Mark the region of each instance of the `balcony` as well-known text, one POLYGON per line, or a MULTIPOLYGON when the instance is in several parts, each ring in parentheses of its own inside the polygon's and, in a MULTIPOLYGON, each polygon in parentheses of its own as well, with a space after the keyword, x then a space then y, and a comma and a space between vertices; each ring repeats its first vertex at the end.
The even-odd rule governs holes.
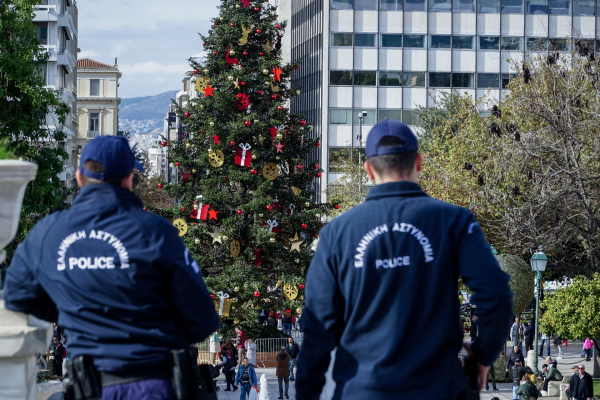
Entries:
POLYGON ((77 32, 75 26, 74 22, 73 17, 70 13, 66 13, 58 16, 58 23, 59 27, 65 27, 68 34, 68 36, 69 40, 73 40, 76 39, 77 32))
POLYGON ((35 13, 34 17, 33 22, 57 22, 58 20, 56 5, 44 5, 35 5, 35 13))
POLYGON ((97 131, 87 131, 87 137, 88 139, 92 139, 101 135, 101 133, 97 131))
POLYGON ((71 52, 67 50, 63 50, 62 52, 58 52, 57 57, 57 61, 58 65, 64 65, 68 67, 69 73, 73 73, 72 72, 76 67, 76 60, 72 53, 71 52))

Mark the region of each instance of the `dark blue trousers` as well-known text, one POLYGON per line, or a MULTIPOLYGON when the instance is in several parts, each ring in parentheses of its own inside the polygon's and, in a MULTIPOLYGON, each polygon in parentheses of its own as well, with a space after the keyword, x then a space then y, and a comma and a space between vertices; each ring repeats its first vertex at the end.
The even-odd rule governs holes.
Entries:
POLYGON ((103 387, 101 400, 176 400, 172 389, 171 382, 167 380, 152 379, 150 380, 146 380, 103 387))

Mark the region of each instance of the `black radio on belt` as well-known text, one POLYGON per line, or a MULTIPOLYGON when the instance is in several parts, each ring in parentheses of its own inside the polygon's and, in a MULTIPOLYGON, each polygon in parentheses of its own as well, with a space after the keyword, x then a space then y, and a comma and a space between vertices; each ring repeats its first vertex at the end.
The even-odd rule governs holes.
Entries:
POLYGON ((82 355, 74 358, 66 363, 67 377, 63 380, 64 388, 64 400, 96 400, 101 398, 102 390, 100 375, 94 366, 91 356, 82 355))

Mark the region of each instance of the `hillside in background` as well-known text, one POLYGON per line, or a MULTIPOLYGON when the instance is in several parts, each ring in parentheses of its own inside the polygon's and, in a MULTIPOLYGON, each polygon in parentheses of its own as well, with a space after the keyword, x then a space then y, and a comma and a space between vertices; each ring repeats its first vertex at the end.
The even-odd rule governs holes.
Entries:
POLYGON ((170 100, 176 98, 177 90, 166 92, 153 96, 122 99, 119 109, 119 130, 130 130, 133 134, 157 136, 163 132, 164 126, 164 119, 167 113, 169 105, 173 103, 170 100))

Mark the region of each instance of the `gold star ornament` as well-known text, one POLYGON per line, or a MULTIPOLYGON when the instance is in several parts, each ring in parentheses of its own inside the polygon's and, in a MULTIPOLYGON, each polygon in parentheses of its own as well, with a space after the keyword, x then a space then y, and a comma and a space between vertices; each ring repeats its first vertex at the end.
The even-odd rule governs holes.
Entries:
POLYGON ((289 239, 289 241, 291 245, 290 252, 294 251, 300 252, 300 246, 303 242, 303 240, 298 238, 298 233, 296 232, 295 236, 293 239, 289 239))
POLYGON ((211 233, 211 235, 213 238, 213 243, 217 242, 222 244, 222 229, 216 229, 215 231, 211 233))

